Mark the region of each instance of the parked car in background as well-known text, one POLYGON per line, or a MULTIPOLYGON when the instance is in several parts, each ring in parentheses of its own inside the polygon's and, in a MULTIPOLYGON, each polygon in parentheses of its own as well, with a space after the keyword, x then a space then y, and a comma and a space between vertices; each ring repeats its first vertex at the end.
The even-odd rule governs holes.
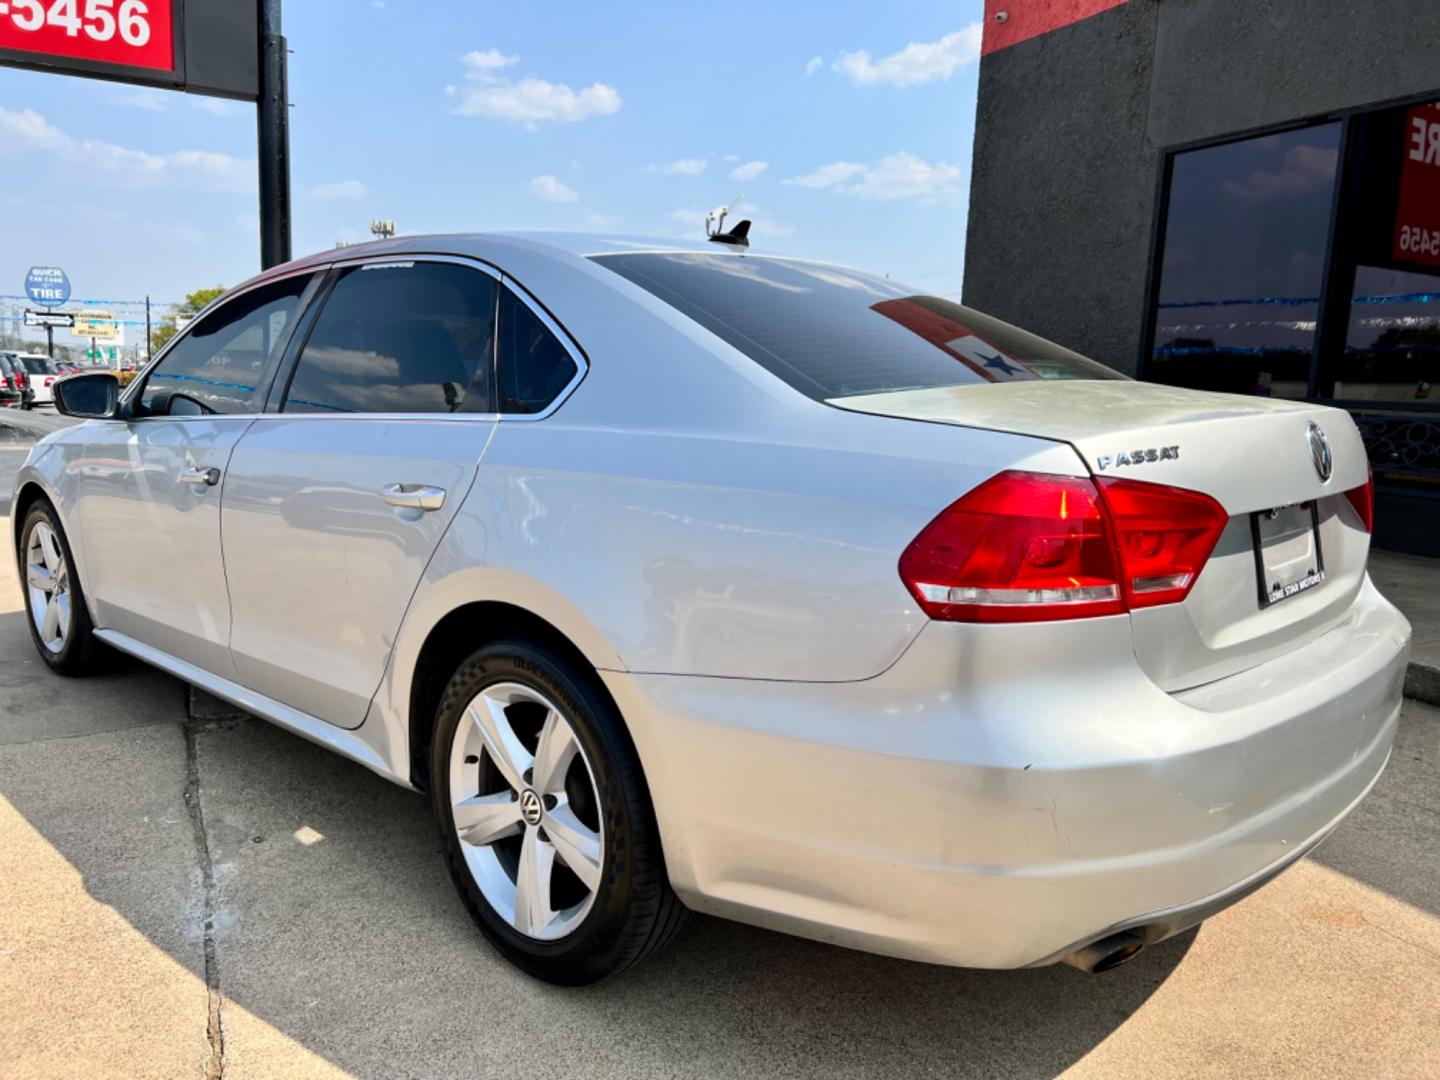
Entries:
POLYGON ((25 398, 26 369, 19 359, 19 354, 12 351, 0 351, 0 406, 19 406, 25 398))
POLYGON ((211 304, 122 393, 113 374, 76 375, 57 384, 61 410, 90 419, 45 437, 19 472, 12 519, 31 633, 40 657, 58 674, 85 674, 105 645, 125 651, 430 796, 447 864, 464 906, 503 955, 540 979, 584 984, 650 955, 675 935, 688 908, 896 957, 997 969, 1058 962, 1101 971, 1237 902, 1313 848, 1359 803, 1385 768, 1398 719, 1411 629, 1367 577, 1373 494, 1360 433, 1345 411, 1301 402, 1196 392, 1142 383, 958 303, 841 266, 747 252, 738 230, 722 244, 564 235, 417 237, 326 252, 267 272, 211 304))
POLYGON ((36 406, 53 404, 53 384, 64 374, 53 361, 44 354, 32 353, 20 353, 17 358, 27 372, 27 384, 31 392, 29 400, 22 404, 21 408, 32 408, 36 406))

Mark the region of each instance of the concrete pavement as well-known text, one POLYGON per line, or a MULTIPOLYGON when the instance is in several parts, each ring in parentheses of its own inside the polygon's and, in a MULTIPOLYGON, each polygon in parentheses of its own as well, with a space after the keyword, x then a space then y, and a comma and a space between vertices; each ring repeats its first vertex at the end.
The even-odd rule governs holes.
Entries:
MULTIPOLYGON (((1065 968, 1003 973, 948 970, 878 958, 703 919, 667 954, 601 986, 567 992, 532 982, 497 959, 466 917, 444 872, 424 800, 258 720, 199 724, 187 719, 181 685, 124 661, 100 680, 56 679, 33 655, 10 553, 0 553, 0 1077, 514 1077, 1042 1077, 1190 1077, 1195 1076, 1432 1077, 1440 1073, 1440 711, 1408 702, 1392 764, 1374 793, 1313 857, 1202 928, 1097 978, 1065 968)), ((0 439, 0 489, 24 451, 0 439)))

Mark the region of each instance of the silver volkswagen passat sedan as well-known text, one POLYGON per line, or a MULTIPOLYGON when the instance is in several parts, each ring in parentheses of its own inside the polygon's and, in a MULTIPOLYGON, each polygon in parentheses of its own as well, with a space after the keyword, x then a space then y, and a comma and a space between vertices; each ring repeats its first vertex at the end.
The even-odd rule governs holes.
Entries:
POLYGON ((263 273, 210 306, 122 392, 106 373, 57 382, 60 409, 91 419, 39 442, 20 473, 12 517, 35 645, 56 673, 85 674, 105 646, 119 649, 430 796, 458 893, 489 941, 520 968, 557 984, 595 981, 659 949, 692 909, 896 957, 997 969, 1067 962, 1098 971, 1205 919, 1264 883, 1321 841, 1377 781, 1395 733, 1410 628, 1365 574, 1373 505, 1365 449, 1346 412, 1304 403, 1201 393, 1143 384, 967 307, 839 266, 759 254, 736 242, 687 244, 564 235, 412 237, 328 252, 263 273))

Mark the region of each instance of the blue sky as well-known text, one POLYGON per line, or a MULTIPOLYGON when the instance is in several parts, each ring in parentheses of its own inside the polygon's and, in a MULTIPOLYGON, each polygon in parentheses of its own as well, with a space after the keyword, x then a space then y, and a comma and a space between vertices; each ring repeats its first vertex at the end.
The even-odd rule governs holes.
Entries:
MULTIPOLYGON (((940 294, 961 288, 981 2, 660 4, 498 3, 458 0, 290 0, 284 18, 291 46, 292 154, 296 255, 367 237, 370 218, 394 218, 402 232, 539 228, 699 237, 705 210, 743 193, 757 246, 883 271, 940 294)), ((0 294, 19 293, 29 265, 58 263, 68 271, 77 298, 153 297, 167 302, 202 284, 233 283, 258 270, 254 107, 88 80, 0 68, 0 294)))

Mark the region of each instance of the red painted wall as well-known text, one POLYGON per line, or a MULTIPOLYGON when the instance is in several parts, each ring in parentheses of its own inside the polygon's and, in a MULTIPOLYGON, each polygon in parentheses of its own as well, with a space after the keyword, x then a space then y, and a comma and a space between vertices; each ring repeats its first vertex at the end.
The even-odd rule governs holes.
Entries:
POLYGON ((1125 3, 1127 0, 985 0, 985 21, 982 46, 982 56, 1079 21, 1125 3), (997 15, 1003 11, 1008 16, 1004 22, 997 21, 997 15))

